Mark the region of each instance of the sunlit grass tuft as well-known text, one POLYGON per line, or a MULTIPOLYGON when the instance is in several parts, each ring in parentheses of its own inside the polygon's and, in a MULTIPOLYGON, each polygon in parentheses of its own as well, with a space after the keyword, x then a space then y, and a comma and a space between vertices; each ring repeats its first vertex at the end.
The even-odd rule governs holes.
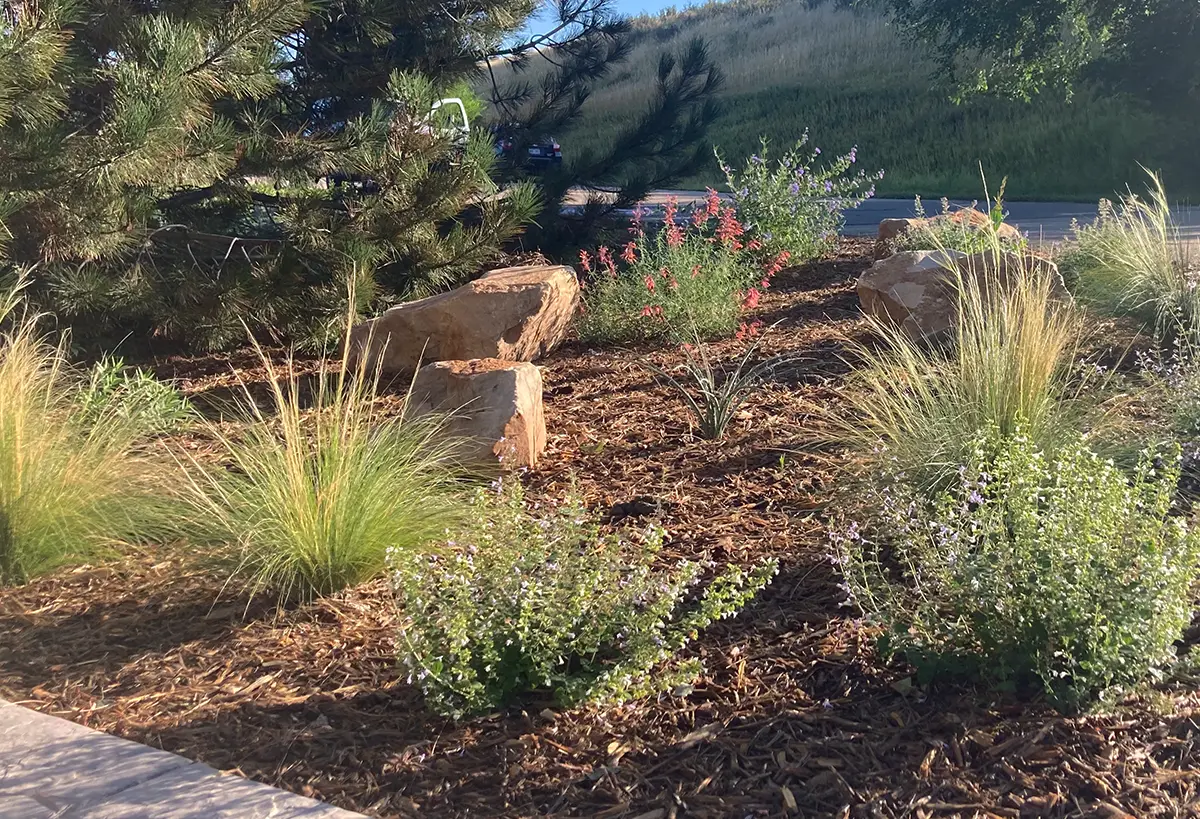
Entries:
POLYGON ((80 380, 67 363, 65 340, 53 344, 38 329, 38 317, 27 309, 19 285, 0 293, 0 440, 0 583, 21 583, 64 564, 102 556, 120 542, 155 535, 165 523, 162 462, 147 457, 138 445, 144 429, 123 408, 120 399, 87 411, 80 402, 80 380))
POLYGON ((348 372, 334 364, 324 364, 309 384, 290 358, 281 368, 257 347, 269 380, 270 411, 261 408, 246 387, 239 403, 239 423, 233 433, 221 424, 208 424, 220 452, 220 466, 189 460, 188 498, 199 530, 230 559, 234 582, 244 583, 252 595, 267 593, 282 601, 309 601, 381 575, 389 551, 407 552, 428 547, 461 519, 463 512, 459 441, 445 434, 444 420, 434 415, 415 417, 385 413, 377 399, 378 373, 348 372))
POLYGON ((1160 340, 1169 341, 1180 336, 1195 341, 1200 333, 1200 292, 1197 288, 1200 260, 1193 257, 1189 244, 1181 240, 1180 232, 1172 218, 1170 204, 1159 176, 1147 170, 1149 176, 1148 195, 1143 198, 1128 192, 1117 204, 1102 200, 1099 216, 1093 224, 1076 228, 1074 239, 1060 251, 1059 261, 1079 298, 1097 309, 1114 315, 1129 314, 1151 325, 1160 340))
POLYGON ((935 484, 965 460, 967 449, 981 430, 994 430, 1005 436, 1020 430, 1040 448, 1049 452, 1081 428, 1082 403, 1071 393, 1071 369, 1080 328, 1079 312, 1057 292, 1054 271, 1019 254, 1004 256, 1005 249, 996 239, 975 270, 948 269, 947 276, 958 295, 950 338, 938 341, 913 338, 894 323, 867 316, 873 340, 851 343, 849 354, 858 365, 841 405, 827 413, 832 441, 850 450, 851 462, 876 468, 884 457, 913 480, 935 484))

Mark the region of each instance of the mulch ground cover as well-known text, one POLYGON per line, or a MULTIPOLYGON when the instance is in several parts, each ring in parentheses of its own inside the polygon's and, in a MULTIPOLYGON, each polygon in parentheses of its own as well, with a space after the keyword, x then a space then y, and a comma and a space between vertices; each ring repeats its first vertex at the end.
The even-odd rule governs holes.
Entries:
MULTIPOLYGON (((668 350, 597 351, 569 345, 544 362, 550 446, 542 465, 524 476, 533 497, 557 497, 574 481, 590 504, 615 519, 655 516, 670 530, 670 553, 749 563, 767 554, 779 557, 782 572, 741 616, 715 625, 691 648, 708 668, 698 684, 626 706, 562 711, 545 701, 458 724, 429 714, 394 662, 392 600, 383 581, 282 613, 243 599, 176 547, 133 554, 111 566, 77 568, 0 593, 0 695, 28 706, 357 811, 384 817, 517 816, 676 817, 817 816, 1189 816, 1198 814, 1197 686, 1176 680, 1127 701, 1103 716, 1065 717, 1043 704, 952 686, 931 689, 915 685, 905 665, 880 659, 870 632, 847 607, 822 537, 832 477, 804 441, 817 409, 835 400, 846 369, 838 353, 862 328, 852 281, 868 263, 870 245, 849 241, 831 259, 781 275, 756 312, 770 329, 764 349, 799 356, 748 401, 725 442, 705 442, 691 435, 684 407, 635 362, 678 363, 681 354, 668 350)), ((221 398, 236 384, 230 365, 248 382, 262 377, 250 355, 167 362, 159 368, 197 397, 221 398)), ((735 358, 745 346, 734 339, 714 346, 721 358, 735 358)))

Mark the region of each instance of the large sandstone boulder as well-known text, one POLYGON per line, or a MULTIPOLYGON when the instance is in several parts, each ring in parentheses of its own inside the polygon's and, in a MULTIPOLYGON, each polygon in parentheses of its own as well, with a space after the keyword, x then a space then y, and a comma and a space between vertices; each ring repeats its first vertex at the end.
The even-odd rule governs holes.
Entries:
POLYGON ((469 459, 500 464, 506 468, 533 466, 546 446, 546 430, 543 411, 541 374, 539 368, 531 363, 486 358, 464 361, 440 361, 421 367, 411 387, 415 413, 436 411, 450 414, 449 432, 470 441, 464 454, 469 459))
POLYGON ((1014 252, 967 255, 957 251, 904 251, 874 263, 858 280, 857 291, 863 311, 876 318, 897 324, 913 338, 929 338, 939 336, 951 329, 957 312, 955 267, 965 279, 972 278, 1004 288, 1021 272, 1037 271, 1049 277, 1053 294, 1059 299, 1069 302, 1071 298, 1054 263, 1030 253, 1018 254, 1014 252))
POLYGON ((365 353, 369 367, 380 366, 384 373, 412 372, 423 361, 493 358, 511 361, 533 361, 562 341, 579 304, 579 286, 573 269, 563 266, 534 265, 497 269, 455 290, 390 308, 379 317, 356 325, 351 332, 351 365, 356 365, 365 353))
MULTIPOLYGON (((880 223, 874 248, 874 258, 878 260, 886 258, 894 252, 901 237, 910 232, 924 228, 935 228, 941 224, 947 223, 975 230, 982 230, 990 227, 991 221, 988 215, 974 208, 965 208, 925 218, 901 218, 885 219, 880 223)), ((1004 223, 998 228, 998 236, 1003 242, 1015 244, 1023 238, 1020 232, 1015 226, 1004 223)))

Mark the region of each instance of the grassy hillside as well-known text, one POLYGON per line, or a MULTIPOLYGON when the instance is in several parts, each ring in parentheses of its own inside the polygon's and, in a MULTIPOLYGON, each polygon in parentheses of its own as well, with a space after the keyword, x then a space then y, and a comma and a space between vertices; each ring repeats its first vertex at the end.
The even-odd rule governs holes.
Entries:
MULTIPOLYGON (((782 148, 808 127, 817 146, 841 152, 857 143, 864 167, 886 169, 881 195, 978 196, 980 161, 994 183, 1007 174, 1011 199, 1093 199, 1143 181, 1138 162, 1163 170, 1171 192, 1179 196, 1200 194, 1200 165, 1171 126, 1127 99, 1106 99, 1085 87, 1070 101, 1046 96, 1030 104, 987 99, 955 106, 927 54, 905 42, 879 15, 823 5, 743 0, 635 20, 637 44, 633 54, 592 96, 580 121, 560 138, 567 155, 612 137, 629 113, 643 107, 660 51, 678 48, 696 35, 705 38, 727 78, 721 97, 725 112, 710 134, 727 158, 740 158, 756 151, 760 135, 782 148)), ((680 186, 697 187, 722 181, 714 162, 680 186)))

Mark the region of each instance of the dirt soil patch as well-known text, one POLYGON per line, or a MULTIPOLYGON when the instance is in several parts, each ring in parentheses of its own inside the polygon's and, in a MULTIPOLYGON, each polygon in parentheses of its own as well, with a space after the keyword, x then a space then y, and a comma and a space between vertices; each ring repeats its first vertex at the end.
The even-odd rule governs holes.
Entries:
MULTIPOLYGON (((678 351, 563 349, 544 362, 550 449, 538 469, 524 476, 534 497, 556 497, 574 480, 590 503, 614 519, 658 516, 670 532, 670 553, 748 563, 766 554, 780 557, 782 574, 743 615, 712 627, 692 649, 708 667, 698 684, 623 707, 561 711, 543 702, 459 724, 429 715, 393 661, 393 603, 382 581, 282 614, 239 599, 175 548, 142 552, 112 566, 73 569, 0 594, 0 695, 31 707, 338 805, 382 817, 580 816, 652 818, 769 816, 1189 816, 1198 813, 1196 685, 1175 682, 1126 703, 1112 715, 1065 718, 1046 706, 953 687, 930 690, 914 684, 905 665, 880 661, 870 632, 844 606, 836 569, 827 562, 823 529, 830 477, 803 444, 815 408, 835 399, 846 369, 838 356, 847 337, 862 330, 852 280, 869 263, 870 243, 847 241, 834 258, 783 274, 755 312, 771 328, 764 349, 800 357, 748 401, 724 443, 692 437, 684 406, 635 362, 678 363, 678 351)), ((248 356, 167 361, 158 371, 178 376, 193 396, 225 396, 235 383, 230 364, 249 382, 264 377, 248 356)), ((721 357, 733 360, 745 346, 734 339, 714 346, 721 357)))

